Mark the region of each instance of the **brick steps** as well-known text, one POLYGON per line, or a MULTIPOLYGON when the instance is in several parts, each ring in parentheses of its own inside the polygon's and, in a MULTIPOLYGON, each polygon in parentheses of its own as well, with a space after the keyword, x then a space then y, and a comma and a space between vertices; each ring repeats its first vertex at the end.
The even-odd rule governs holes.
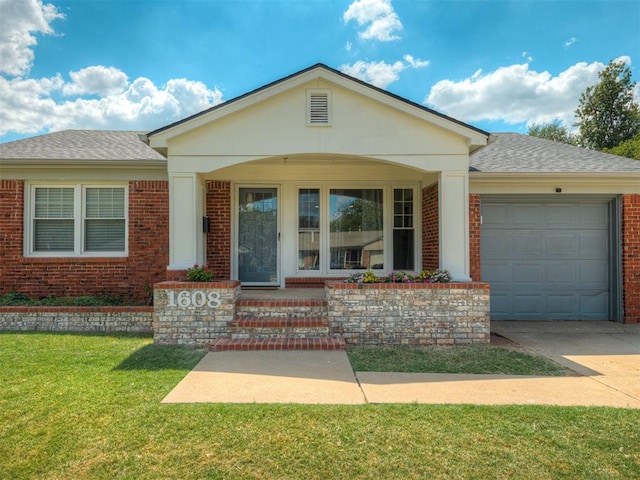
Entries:
POLYGON ((236 317, 261 318, 295 318, 324 317, 327 313, 327 301, 323 299, 250 299, 239 299, 236 305, 236 317))
POLYGON ((325 351, 346 350, 346 344, 344 339, 333 337, 327 337, 323 338, 278 338, 258 339, 254 338, 246 339, 219 338, 210 343, 209 351, 257 351, 278 350, 282 351, 297 350, 318 350, 325 351))
POLYGON ((227 337, 215 339, 210 345, 210 351, 288 350, 344 350, 346 346, 344 339, 331 336, 327 310, 327 301, 323 298, 308 298, 298 295, 293 298, 277 298, 280 293, 274 293, 272 299, 261 294, 258 299, 254 297, 240 298, 236 304, 236 315, 230 326, 230 333, 227 337))
POLYGON ((231 324, 231 339, 257 338, 261 339, 272 338, 320 338, 327 337, 329 333, 329 324, 328 319, 324 318, 292 317, 238 317, 231 324))

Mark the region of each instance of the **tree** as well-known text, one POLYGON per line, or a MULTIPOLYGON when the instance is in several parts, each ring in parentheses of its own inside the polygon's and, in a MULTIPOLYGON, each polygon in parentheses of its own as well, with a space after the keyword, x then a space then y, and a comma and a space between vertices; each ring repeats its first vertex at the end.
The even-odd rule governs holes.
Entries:
POLYGON ((613 148, 625 141, 634 137, 640 130, 640 110, 638 104, 634 102, 634 91, 636 83, 631 80, 631 70, 622 62, 611 61, 605 69, 598 74, 600 80, 598 84, 589 87, 581 94, 578 107, 575 113, 578 120, 575 124, 580 129, 580 143, 589 148, 600 150, 613 148))
POLYGON ((562 126, 561 121, 557 119, 551 122, 540 124, 532 124, 528 129, 528 135, 564 143, 571 144, 575 143, 574 142, 573 134, 569 133, 566 127, 562 126))
POLYGON ((640 132, 634 137, 625 141, 613 148, 609 149, 604 149, 605 152, 638 160, 640 160, 640 132))

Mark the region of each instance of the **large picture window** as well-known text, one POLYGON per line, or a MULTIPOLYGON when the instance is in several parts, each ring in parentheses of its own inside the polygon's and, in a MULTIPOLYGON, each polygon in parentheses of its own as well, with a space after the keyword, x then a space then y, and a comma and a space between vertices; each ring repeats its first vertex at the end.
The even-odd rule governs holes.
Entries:
POLYGON ((396 185, 390 183, 370 186, 330 185, 299 186, 297 190, 297 272, 330 275, 342 275, 350 271, 374 270, 378 275, 393 271, 414 272, 420 262, 417 234, 420 224, 419 212, 421 208, 417 194, 418 186, 414 184, 396 185))
POLYGON ((53 186, 31 185, 29 224, 27 225, 28 245, 27 254, 38 256, 79 256, 116 255, 121 256, 126 253, 127 227, 127 192, 125 186, 99 186, 79 184, 75 185, 53 186))
POLYGON ((384 269, 384 218, 383 189, 330 189, 330 254, 332 270, 375 269, 384 269))

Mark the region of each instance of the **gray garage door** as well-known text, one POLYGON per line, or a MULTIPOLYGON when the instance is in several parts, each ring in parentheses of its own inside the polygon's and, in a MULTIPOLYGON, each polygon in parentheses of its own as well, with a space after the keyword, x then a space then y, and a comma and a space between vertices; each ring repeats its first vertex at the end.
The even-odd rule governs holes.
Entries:
POLYGON ((482 225, 481 230, 481 266, 483 280, 491 284, 491 318, 497 320, 609 320, 611 315, 610 281, 611 199, 562 199, 536 198, 522 199, 491 197, 482 197, 481 202, 482 225))

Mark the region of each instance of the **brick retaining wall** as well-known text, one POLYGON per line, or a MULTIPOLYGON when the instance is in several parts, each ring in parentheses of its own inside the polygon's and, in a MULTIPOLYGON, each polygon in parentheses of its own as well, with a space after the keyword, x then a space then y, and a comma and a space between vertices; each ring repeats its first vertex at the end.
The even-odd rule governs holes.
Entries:
POLYGON ((153 307, 55 307, 39 306, 35 307, 19 306, 0 307, 0 331, 51 331, 74 332, 142 332, 151 333, 152 329, 153 307))
POLYGON ((455 345, 488 344, 490 332, 489 285, 485 283, 403 284, 349 284, 328 282, 326 288, 330 323, 333 334, 341 335, 349 345, 455 345))

